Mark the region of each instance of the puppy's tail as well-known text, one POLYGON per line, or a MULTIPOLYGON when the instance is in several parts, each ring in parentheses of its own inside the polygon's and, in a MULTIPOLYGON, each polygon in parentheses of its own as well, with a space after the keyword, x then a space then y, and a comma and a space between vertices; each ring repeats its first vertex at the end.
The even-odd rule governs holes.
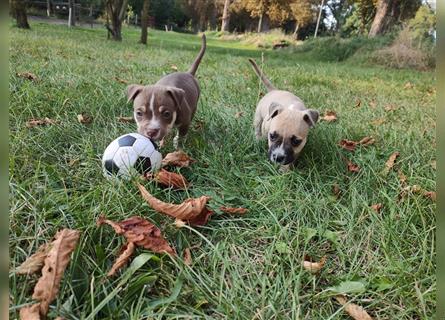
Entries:
POLYGON ((192 74, 194 76, 197 70, 203 56, 205 52, 206 48, 206 37, 204 33, 202 36, 202 44, 201 49, 198 55, 192 65, 188 71, 188 73, 192 74))
POLYGON ((251 63, 253 67, 255 72, 262 81, 263 83, 266 87, 268 91, 276 90, 276 89, 263 73, 260 70, 254 60, 249 58, 249 62, 251 63))

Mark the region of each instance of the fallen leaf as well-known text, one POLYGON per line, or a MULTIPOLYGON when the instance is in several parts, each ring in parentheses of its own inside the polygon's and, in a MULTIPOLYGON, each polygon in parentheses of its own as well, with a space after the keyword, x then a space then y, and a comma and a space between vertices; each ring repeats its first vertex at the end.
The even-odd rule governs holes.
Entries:
POLYGON ((436 170, 436 160, 433 160, 433 162, 432 160, 430 164, 433 169, 436 170))
POLYGON ((332 122, 337 120, 337 116, 336 112, 332 111, 326 111, 323 117, 321 117, 321 121, 322 120, 329 122, 332 122))
POLYGON ((370 108, 375 109, 377 105, 376 101, 373 99, 369 102, 369 104, 370 108))
POLYGON ((45 317, 48 312, 49 305, 56 297, 60 287, 60 283, 66 268, 70 260, 70 257, 75 248, 79 238, 80 232, 76 230, 64 229, 56 233, 55 239, 51 244, 51 248, 46 257, 42 271, 42 275, 35 286, 32 298, 36 300, 40 301, 40 314, 45 317))
POLYGON ((360 171, 359 165, 355 164, 349 160, 348 159, 347 166, 347 170, 350 172, 356 172, 356 173, 360 171))
POLYGON ((323 256, 320 260, 319 262, 313 262, 306 260, 303 261, 303 266, 305 270, 310 272, 311 273, 316 273, 320 271, 322 269, 326 262, 327 258, 326 256, 323 256))
POLYGON ((361 99, 357 98, 355 102, 355 108, 357 108, 361 106, 361 99))
POLYGON ((423 195, 426 197, 430 199, 435 202, 436 200, 436 192, 434 191, 425 191, 424 190, 423 195))
POLYGON ((192 260, 190 248, 186 248, 185 250, 184 248, 184 264, 188 266, 190 266, 192 264, 192 260))
POLYGON ((248 210, 245 208, 238 207, 238 208, 231 207, 227 207, 221 206, 220 209, 222 212, 232 214, 242 214, 240 215, 247 213, 248 210))
POLYGON ((38 304, 35 304, 27 306, 21 308, 19 313, 20 315, 20 320, 41 320, 39 312, 40 308, 40 304, 36 303, 38 304))
POLYGON ((174 223, 177 228, 181 228, 185 226, 186 224, 183 220, 177 219, 176 218, 174 223))
POLYGON ((52 125, 56 124, 59 122, 57 121, 46 117, 42 119, 31 119, 26 122, 26 127, 28 128, 32 128, 37 126, 52 125))
POLYGON ((363 138, 357 143, 363 146, 367 146, 371 145, 375 143, 375 139, 371 137, 365 137, 363 138))
POLYGON ((178 67, 175 65, 171 65, 171 69, 175 71, 178 71, 178 67))
POLYGON ((116 118, 118 122, 127 123, 134 123, 135 121, 133 117, 129 117, 121 116, 116 118))
POLYGON ((358 320, 372 320, 373 318, 368 314, 364 308, 353 303, 348 302, 346 298, 345 297, 341 295, 336 295, 335 298, 340 305, 344 306, 344 309, 353 319, 358 320))
POLYGON ((332 191, 336 198, 338 199, 341 193, 340 187, 339 184, 335 183, 334 183, 332 187, 332 191))
POLYGON ((107 274, 108 277, 112 276, 121 268, 126 264, 134 252, 135 250, 135 244, 132 242, 128 242, 128 243, 124 245, 122 252, 113 265, 110 270, 107 274))
POLYGON ((17 76, 31 81, 35 81, 37 80, 37 76, 34 74, 30 72, 25 72, 21 73, 18 73, 16 74, 17 76))
POLYGON ((71 167, 76 166, 80 163, 80 159, 70 159, 68 163, 69 166, 71 167))
POLYGON ((116 76, 117 77, 114 77, 115 80, 120 83, 124 84, 128 84, 129 82, 129 81, 122 79, 116 76))
POLYGON ((244 112, 240 111, 241 112, 236 112, 235 114, 235 118, 237 118, 237 119, 243 116, 244 114, 244 112))
POLYGON ((93 119, 93 117, 84 113, 82 113, 77 115, 77 120, 78 118, 79 123, 84 124, 88 124, 92 123, 93 119))
POLYGON ((399 180, 402 186, 406 186, 407 178, 400 169, 398 173, 399 180))
POLYGON ((406 82, 408 83, 405 83, 404 88, 407 89, 411 89, 415 86, 410 82, 406 82))
POLYGON ((29 257, 16 269, 16 273, 19 274, 32 274, 37 272, 41 270, 44 264, 44 261, 51 247, 49 244, 44 244, 39 247, 39 248, 34 254, 29 257))
POLYGON ((389 104, 385 106, 384 109, 384 110, 389 112, 390 111, 394 111, 398 109, 399 108, 395 105, 393 104, 389 104))
POLYGON ((383 206, 381 203, 379 203, 371 205, 371 207, 376 213, 380 213, 381 210, 383 206))
POLYGON ((152 179, 158 183, 167 187, 172 187, 176 189, 186 189, 189 185, 188 181, 180 174, 172 172, 170 172, 164 169, 160 169, 156 174, 148 173, 146 176, 147 179, 152 179))
POLYGON ((120 222, 115 222, 107 219, 103 216, 100 216, 96 224, 99 226, 105 223, 113 227, 113 228, 117 234, 122 235, 126 238, 128 242, 134 242, 134 244, 157 253, 167 253, 171 255, 176 255, 175 251, 162 236, 160 229, 148 221, 138 216, 134 216, 120 222))
POLYGON ((339 142, 339 146, 346 150, 350 151, 354 151, 357 144, 357 142, 345 139, 343 139, 339 142))
POLYGON ((377 118, 370 122, 372 125, 379 126, 383 124, 383 122, 384 124, 386 120, 383 118, 377 118))
POLYGON ((188 156, 184 151, 180 150, 173 152, 166 155, 162 161, 162 166, 169 166, 186 167, 190 166, 191 163, 195 162, 195 160, 188 156))
POLYGON ((385 164, 385 172, 388 173, 393 167, 397 158, 400 154, 399 152, 395 152, 391 154, 389 158, 385 164))
POLYGON ((137 184, 142 196, 148 203, 153 209, 161 213, 168 215, 177 219, 183 220, 187 222, 192 225, 205 225, 213 212, 208 209, 206 205, 210 197, 206 196, 202 196, 198 198, 192 198, 186 199, 182 204, 176 204, 166 203, 152 196, 141 184, 137 184))

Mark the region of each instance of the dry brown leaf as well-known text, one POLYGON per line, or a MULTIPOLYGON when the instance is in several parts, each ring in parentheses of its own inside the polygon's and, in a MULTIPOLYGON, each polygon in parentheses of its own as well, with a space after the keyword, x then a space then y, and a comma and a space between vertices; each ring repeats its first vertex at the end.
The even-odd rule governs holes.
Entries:
POLYGON ((175 71, 178 71, 178 67, 175 65, 171 65, 171 69, 175 71))
POLYGON ((399 170, 398 174, 399 180, 402 186, 406 186, 407 178, 401 170, 399 170))
POLYGON ((190 248, 186 248, 185 250, 184 248, 184 264, 188 266, 190 266, 192 263, 191 251, 190 248))
POLYGON ((42 275, 35 286, 32 298, 36 300, 40 301, 40 313, 43 317, 48 313, 49 305, 56 297, 60 287, 60 282, 63 276, 65 270, 70 260, 71 254, 75 249, 80 233, 78 230, 64 229, 56 233, 55 239, 51 244, 51 248, 47 255, 42 271, 42 275))
POLYGON ((430 199, 435 202, 436 200, 436 192, 434 191, 425 191, 424 190, 423 195, 426 197, 430 199))
POLYGON ((231 207, 227 207, 221 206, 220 209, 222 212, 232 214, 242 214, 240 215, 247 213, 248 210, 245 208, 238 207, 238 208, 231 207))
POLYGON ((355 102, 355 108, 357 108, 361 106, 361 99, 357 98, 355 102))
POLYGON ((337 120, 337 115, 335 111, 326 111, 323 117, 321 117, 321 121, 322 120, 329 122, 332 122, 337 120))
POLYGON ((436 165, 437 167, 436 162, 436 160, 433 160, 433 162, 432 160, 430 164, 433 169, 436 170, 436 165))
POLYGON ((345 139, 343 139, 339 142, 339 146, 346 150, 350 151, 354 151, 356 147, 357 143, 357 142, 345 139))
POLYGON ((359 165, 355 164, 349 160, 347 162, 347 170, 350 172, 356 172, 356 173, 360 171, 359 165))
POLYGON ((113 276, 116 272, 126 264, 134 252, 135 250, 135 245, 133 242, 129 242, 124 245, 122 252, 113 265, 110 270, 107 274, 108 277, 113 276))
POLYGON ((237 118, 237 119, 243 116, 244 114, 244 112, 240 111, 241 112, 236 112, 235 114, 235 118, 237 118))
POLYGON ((319 262, 313 262, 306 260, 303 261, 303 268, 311 273, 316 273, 320 271, 322 269, 326 262, 327 258, 326 256, 323 256, 320 260, 319 262))
POLYGON ((208 209, 206 205, 210 197, 206 196, 202 196, 198 198, 192 198, 186 199, 182 204, 176 204, 166 203, 158 199, 153 196, 140 184, 137 185, 143 197, 153 209, 159 212, 170 216, 187 222, 192 225, 205 225, 213 212, 208 209))
POLYGON ((44 264, 44 261, 48 253, 51 248, 51 245, 47 243, 40 246, 36 252, 25 260, 16 270, 17 275, 18 274, 32 274, 37 272, 41 270, 44 264))
POLYGON ((389 112, 390 111, 394 111, 398 109, 399 108, 395 105, 393 104, 389 104, 385 106, 384 109, 384 110, 389 112))
POLYGON ((184 151, 180 150, 173 152, 166 155, 162 161, 162 166, 169 166, 186 167, 190 166, 191 163, 195 162, 195 160, 188 156, 184 151))
POLYGON ((357 143, 363 146, 367 146, 371 145, 375 143, 375 139, 371 137, 365 137, 363 138, 357 143))
POLYGON ((162 236, 160 229, 148 221, 138 216, 134 216, 120 222, 115 222, 107 219, 103 216, 100 216, 96 224, 99 226, 105 223, 113 227, 113 228, 117 234, 122 235, 126 238, 128 242, 134 242, 136 245, 157 253, 162 253, 164 252, 172 255, 176 255, 175 251, 162 236))
POLYGON ((170 172, 164 169, 161 169, 161 170, 154 174, 150 173, 146 175, 147 180, 148 179, 152 179, 158 183, 167 187, 172 187, 176 189, 186 189, 189 185, 188 181, 180 174, 172 172, 170 172))
POLYGON ((384 124, 386 120, 383 118, 377 118, 370 122, 372 125, 379 126, 383 124, 383 122, 384 124))
POLYGON ((400 154, 399 152, 395 152, 391 154, 385 165, 385 172, 389 172, 393 167, 397 158, 400 154))
POLYGON ((404 88, 407 89, 411 89, 415 86, 410 82, 406 82, 408 83, 405 83, 404 88))
POLYGON ((342 295, 338 295, 334 297, 338 302, 340 304, 345 307, 344 308, 344 309, 353 319, 358 320, 372 320, 373 318, 368 314, 364 308, 353 303, 348 302, 346 298, 342 295))
POLYGON ((127 123, 134 123, 135 121, 133 117, 129 117, 121 116, 116 118, 118 122, 127 123))
POLYGON ((84 124, 88 124, 92 123, 93 119, 93 117, 83 112, 83 113, 77 115, 77 120, 78 118, 79 123, 84 124))
POLYGON ((371 207, 376 213, 380 213, 381 210, 383 206, 381 203, 379 203, 371 205, 371 207))
POLYGON ((369 102, 369 105, 371 109, 375 109, 377 105, 376 101, 373 99, 369 102))
POLYGON ((32 128, 38 126, 50 125, 54 125, 58 123, 58 121, 46 117, 42 119, 31 119, 26 122, 26 127, 28 128, 32 128))
POLYGON ((28 80, 35 81, 37 80, 37 76, 34 74, 30 72, 24 72, 22 73, 18 73, 16 74, 17 76, 28 80))
POLYGON ((174 223, 177 228, 181 228, 185 226, 186 224, 183 220, 177 219, 176 218, 174 223))
POLYGON ((116 76, 117 77, 114 77, 115 80, 120 83, 124 84, 128 84, 129 82, 129 81, 122 79, 116 76))
POLYGON ((19 313, 20 315, 20 320, 41 320, 39 311, 40 309, 40 304, 36 303, 38 304, 35 304, 27 306, 21 308, 19 313))

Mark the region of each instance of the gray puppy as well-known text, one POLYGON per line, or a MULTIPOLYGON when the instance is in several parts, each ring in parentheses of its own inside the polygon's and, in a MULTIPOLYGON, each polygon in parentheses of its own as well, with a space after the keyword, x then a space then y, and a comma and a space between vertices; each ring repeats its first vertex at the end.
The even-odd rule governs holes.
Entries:
POLYGON ((200 90, 195 74, 206 49, 206 37, 202 34, 202 46, 198 55, 188 71, 189 72, 176 72, 168 75, 160 79, 156 84, 144 86, 135 84, 127 86, 127 96, 129 100, 133 101, 134 109, 134 116, 139 133, 148 137, 155 141, 163 140, 173 127, 178 127, 178 133, 174 139, 175 148, 178 148, 178 141, 179 137, 184 137, 187 133, 192 119, 196 110, 198 99, 200 94, 200 90))
POLYGON ((290 92, 276 89, 267 78, 259 69, 254 60, 249 59, 256 73, 260 78, 266 87, 268 92, 259 102, 256 109, 254 121, 256 139, 267 137, 269 146, 268 155, 270 161, 286 166, 293 164, 302 150, 307 140, 309 129, 315 125, 319 117, 319 112, 315 110, 307 109, 301 99, 290 92))

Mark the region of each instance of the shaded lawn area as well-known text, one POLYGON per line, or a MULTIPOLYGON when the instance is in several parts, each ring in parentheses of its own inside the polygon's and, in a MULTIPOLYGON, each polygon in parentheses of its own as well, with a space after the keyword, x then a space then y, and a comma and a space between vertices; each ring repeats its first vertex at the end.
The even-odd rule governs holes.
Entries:
MULTIPOLYGON (((100 158, 108 143, 119 135, 136 130, 135 124, 118 123, 115 117, 132 115, 132 105, 126 102, 124 82, 150 84, 176 68, 186 71, 199 50, 200 40, 197 36, 150 30, 148 47, 137 44, 139 30, 125 28, 122 43, 107 42, 105 30, 72 28, 35 23, 30 31, 10 29, 9 185, 10 189, 10 318, 16 318, 20 307, 30 302, 37 276, 15 276, 14 269, 60 229, 66 227, 82 230, 81 239, 63 278, 61 290, 50 310, 50 318, 59 315, 67 319, 165 319, 185 317, 215 319, 343 319, 348 317, 335 300, 331 288, 347 281, 362 282, 361 288, 347 296, 377 319, 430 319, 435 312, 435 203, 420 194, 409 193, 399 199, 403 187, 418 185, 424 190, 435 191, 435 73, 315 61, 307 54, 301 55, 285 51, 264 51, 265 72, 277 87, 295 92, 312 109, 337 111, 338 122, 319 122, 310 134, 309 141, 295 171, 282 173, 266 159, 267 142, 255 142, 252 123, 255 106, 264 89, 251 69, 247 56, 261 61, 262 52, 235 42, 223 42, 210 37, 207 52, 197 72, 202 91, 197 113, 187 139, 186 151, 198 162, 179 171, 193 184, 186 192, 163 190, 147 181, 146 186, 157 198, 177 203, 189 197, 212 196, 210 207, 217 211, 207 226, 176 229, 172 220, 155 212, 145 204, 132 181, 106 180, 102 175, 100 158), (130 276, 127 268, 110 280, 106 276, 124 240, 107 227, 96 228, 95 222, 101 213, 116 221, 138 214, 156 224, 181 256, 185 248, 191 248, 193 262, 191 266, 165 255, 156 255, 130 276), (370 135, 377 140, 374 145, 349 152, 337 146, 341 139, 358 140, 370 135), (327 254, 327 263, 320 273, 313 275, 301 268, 305 254, 317 260, 327 254), (61 121, 58 125, 29 129, 24 125, 28 119, 45 117, 61 121), (218 211, 220 205, 247 207, 250 211, 245 216, 229 216, 218 211), (395 151, 401 152, 395 166, 388 174, 383 173, 386 160, 395 151), (95 120, 89 125, 78 124, 76 115, 82 112, 90 113, 95 120), (346 158, 359 165, 359 173, 347 173, 346 158), (33 72, 38 78, 36 82, 16 76, 21 72, 33 72), (408 178, 405 186, 398 177, 401 171, 408 178), (370 206, 379 203, 384 207, 376 213, 370 206), (331 190, 337 183, 341 195, 335 196, 331 190)), ((170 139, 162 153, 174 150, 170 139)), ((147 254, 139 248, 136 255, 147 254)))

